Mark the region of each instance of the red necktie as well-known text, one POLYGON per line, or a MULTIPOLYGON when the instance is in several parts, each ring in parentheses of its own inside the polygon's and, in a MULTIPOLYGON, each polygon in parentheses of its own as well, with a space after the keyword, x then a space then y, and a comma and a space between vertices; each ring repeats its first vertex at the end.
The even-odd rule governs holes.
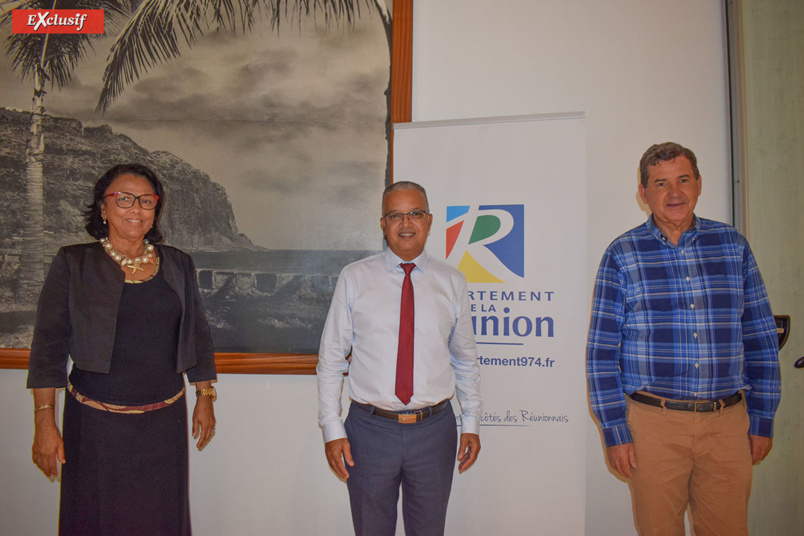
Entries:
POLYGON ((396 376, 395 395, 406 405, 410 402, 413 392, 413 360, 414 338, 414 292, 410 274, 416 265, 412 263, 403 263, 399 265, 405 270, 405 276, 402 287, 400 314, 399 337, 396 376))

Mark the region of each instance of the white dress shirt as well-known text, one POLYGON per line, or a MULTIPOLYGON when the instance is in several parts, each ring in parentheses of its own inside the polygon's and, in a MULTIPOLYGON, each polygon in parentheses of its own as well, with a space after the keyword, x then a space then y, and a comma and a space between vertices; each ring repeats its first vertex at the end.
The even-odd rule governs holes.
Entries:
POLYGON ((407 406, 395 396, 396 371, 401 293, 405 273, 399 265, 403 261, 390 250, 351 263, 343 269, 337 283, 321 339, 317 369, 319 404, 318 416, 325 442, 347 437, 341 417, 341 395, 344 373, 349 372, 350 399, 391 411, 411 410, 434 405, 456 394, 462 410, 462 433, 478 433, 481 408, 480 375, 466 283, 463 274, 444 263, 430 257, 425 250, 412 262, 417 265, 411 274, 415 298, 415 323, 413 397, 407 406), (351 352, 350 362, 345 358, 351 352))

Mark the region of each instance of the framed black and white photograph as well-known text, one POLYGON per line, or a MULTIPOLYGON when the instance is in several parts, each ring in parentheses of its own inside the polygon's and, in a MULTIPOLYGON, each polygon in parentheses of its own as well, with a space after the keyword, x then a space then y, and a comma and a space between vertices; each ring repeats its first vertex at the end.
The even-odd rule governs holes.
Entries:
MULTIPOLYGON (((390 182, 391 160, 393 5, 383 0, 345 2, 265 2, 253 11, 235 1, 236 13, 205 13, 202 4, 168 16, 152 7, 173 2, 132 2, 130 11, 106 12, 106 34, 80 43, 74 35, 17 35, 7 41, 0 60, 0 276, 0 359, 21 356, 30 343, 38 293, 49 264, 60 246, 92 240, 84 230, 83 212, 92 198, 92 185, 111 166, 132 161, 152 167, 166 186, 165 207, 160 219, 167 243, 193 255, 199 285, 219 360, 238 372, 272 371, 250 367, 250 359, 265 358, 304 364, 291 372, 310 372, 335 283, 342 266, 383 248, 379 221, 382 189, 390 182)), ((2 28, 6 38, 12 34, 9 23, 2 28)))

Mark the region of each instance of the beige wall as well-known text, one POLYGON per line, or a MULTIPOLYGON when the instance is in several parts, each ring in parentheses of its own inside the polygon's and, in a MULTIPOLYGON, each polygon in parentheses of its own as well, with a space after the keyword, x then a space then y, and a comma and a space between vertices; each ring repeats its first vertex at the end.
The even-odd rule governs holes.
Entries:
MULTIPOLYGON (((716 0, 677 0, 669 10, 666 3, 637 0, 504 0, 497 2, 474 0, 417 0, 414 18, 413 118, 417 121, 576 111, 586 112, 588 183, 588 218, 588 282, 608 241, 646 218, 636 199, 636 166, 643 149, 653 143, 673 139, 697 151, 705 184, 698 213, 716 219, 729 221, 728 124, 722 3, 716 0)), ((333 535, 351 533, 346 489, 327 469, 316 421, 315 378, 226 375, 219 382, 218 437, 203 454, 191 454, 191 492, 194 534, 198 535, 333 535)), ((54 535, 58 490, 31 465, 29 450, 32 428, 30 395, 23 389, 25 373, 19 371, 0 371, 0 516, 3 534, 54 535)), ((628 488, 606 469, 598 431, 589 417, 587 447, 587 533, 591 536, 626 536, 634 533, 628 488)), ((449 516, 460 516, 465 505, 453 502, 449 516)), ((539 519, 533 519, 534 534, 539 533, 539 519)), ((584 310, 577 321, 588 322, 584 310)), ((533 486, 539 486, 538 475, 533 475, 533 486)), ((505 454, 482 452, 481 457, 505 454)))
POLYGON ((769 292, 774 313, 791 315, 791 336, 780 353, 783 387, 783 394, 775 425, 774 452, 756 469, 749 517, 752 534, 782 535, 800 534, 804 525, 804 425, 804 370, 793 369, 793 362, 804 354, 804 246, 804 105, 804 4, 799 0, 744 0, 735 3, 741 8, 745 63, 745 129, 747 144, 748 227, 749 237, 769 292))

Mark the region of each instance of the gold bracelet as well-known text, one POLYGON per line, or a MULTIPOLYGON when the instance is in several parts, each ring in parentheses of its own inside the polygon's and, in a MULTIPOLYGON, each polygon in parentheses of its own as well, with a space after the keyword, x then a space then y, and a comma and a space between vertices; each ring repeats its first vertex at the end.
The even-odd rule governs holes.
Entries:
POLYGON ((196 397, 205 396, 210 396, 213 403, 217 400, 217 393, 215 387, 210 387, 203 389, 196 389, 196 397))
POLYGON ((54 407, 54 405, 50 404, 45 404, 35 408, 34 412, 35 414, 40 411, 42 410, 49 409, 53 409, 54 407))

